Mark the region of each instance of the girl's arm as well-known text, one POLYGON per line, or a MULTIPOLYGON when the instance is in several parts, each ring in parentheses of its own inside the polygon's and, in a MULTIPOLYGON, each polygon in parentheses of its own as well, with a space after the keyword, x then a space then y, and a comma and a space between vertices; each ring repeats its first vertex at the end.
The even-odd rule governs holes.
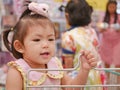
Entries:
MULTIPOLYGON (((87 81, 88 77, 88 75, 89 71, 83 70, 81 69, 79 73, 76 77, 77 78, 72 79, 67 73, 65 73, 63 78, 62 81, 62 85, 71 85, 69 86, 76 85, 85 85, 87 81)), ((84 90, 83 87, 79 88, 71 88, 65 87, 67 88, 62 88, 62 90, 84 90)))
POLYGON ((66 73, 65 73, 63 78, 62 81, 62 85, 85 85, 87 81, 89 72, 89 70, 85 70, 81 69, 77 76, 73 79, 66 73))
MULTIPOLYGON (((81 65, 80 70, 76 77, 74 78, 73 79, 66 74, 64 76, 62 80, 62 85, 85 85, 87 81, 89 72, 91 68, 96 66, 97 65, 97 61, 92 54, 88 51, 84 51, 82 56, 81 57, 81 65)), ((66 90, 70 90, 72 89, 68 89, 66 90)), ((78 88, 74 89, 77 90, 77 89, 78 88)))
POLYGON ((7 75, 6 86, 6 90, 23 90, 23 87, 22 89, 23 85, 22 81, 23 83, 22 78, 20 72, 15 69, 16 68, 10 68, 7 75))

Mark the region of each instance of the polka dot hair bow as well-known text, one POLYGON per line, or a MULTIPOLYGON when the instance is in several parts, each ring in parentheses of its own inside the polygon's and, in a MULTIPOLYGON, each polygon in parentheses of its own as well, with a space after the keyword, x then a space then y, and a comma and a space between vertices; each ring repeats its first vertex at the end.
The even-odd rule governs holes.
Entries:
POLYGON ((48 12, 49 6, 47 4, 43 3, 39 3, 31 2, 28 6, 29 10, 33 11, 32 12, 31 14, 38 14, 48 17, 48 12))

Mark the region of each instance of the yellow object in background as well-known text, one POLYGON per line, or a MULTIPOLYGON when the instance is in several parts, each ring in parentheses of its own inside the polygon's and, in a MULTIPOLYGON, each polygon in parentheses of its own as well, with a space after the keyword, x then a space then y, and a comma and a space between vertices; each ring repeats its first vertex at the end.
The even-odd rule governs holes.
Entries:
POLYGON ((90 5, 96 10, 105 11, 106 7, 106 4, 108 0, 86 0, 89 4, 90 5))
POLYGON ((54 2, 63 2, 63 0, 54 0, 54 2))

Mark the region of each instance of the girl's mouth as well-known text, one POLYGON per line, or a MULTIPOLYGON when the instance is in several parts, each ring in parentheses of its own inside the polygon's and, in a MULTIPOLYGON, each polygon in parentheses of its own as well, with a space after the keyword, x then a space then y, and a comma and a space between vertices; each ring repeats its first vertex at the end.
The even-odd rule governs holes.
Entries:
POLYGON ((49 55, 49 53, 47 52, 43 52, 45 53, 41 53, 40 55, 49 55))
POLYGON ((43 52, 45 53, 41 53, 40 55, 45 58, 46 58, 51 54, 48 52, 43 52))

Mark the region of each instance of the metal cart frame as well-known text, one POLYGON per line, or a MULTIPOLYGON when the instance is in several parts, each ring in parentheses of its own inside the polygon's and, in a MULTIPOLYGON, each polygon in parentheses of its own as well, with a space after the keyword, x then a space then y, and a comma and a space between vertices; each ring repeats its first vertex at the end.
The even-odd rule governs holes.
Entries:
MULTIPOLYGON (((30 86, 28 83, 28 77, 27 80, 26 90, 28 90, 28 88, 41 88, 42 90, 46 90, 45 88, 49 88, 47 90, 51 90, 49 89, 52 88, 74 88, 71 90, 75 90, 76 88, 79 88, 79 89, 76 90, 81 90, 80 87, 81 89, 82 87, 82 89, 83 90, 83 89, 84 88, 88 87, 86 88, 97 87, 105 87, 103 88, 110 87, 119 87, 120 89, 120 84, 113 84, 99 85, 46 85, 34 86, 30 86)), ((28 76, 30 71, 73 71, 77 69, 79 67, 80 63, 79 61, 77 65, 75 66, 77 67, 66 69, 58 69, 60 70, 56 69, 31 69, 28 71, 27 78, 28 76)), ((92 68, 99 71, 103 70, 110 73, 117 75, 119 75, 120 77, 120 73, 113 71, 116 70, 120 70, 120 68, 92 68)), ((102 89, 105 90, 110 90, 108 89, 102 89)), ((82 55, 80 53, 80 56, 78 58, 82 55)), ((61 89, 57 89, 59 90, 61 89)), ((68 89, 64 89, 66 90, 68 89)), ((111 90, 113 90, 112 88, 111 90)), ((85 89, 86 90, 88 89, 85 89)))

